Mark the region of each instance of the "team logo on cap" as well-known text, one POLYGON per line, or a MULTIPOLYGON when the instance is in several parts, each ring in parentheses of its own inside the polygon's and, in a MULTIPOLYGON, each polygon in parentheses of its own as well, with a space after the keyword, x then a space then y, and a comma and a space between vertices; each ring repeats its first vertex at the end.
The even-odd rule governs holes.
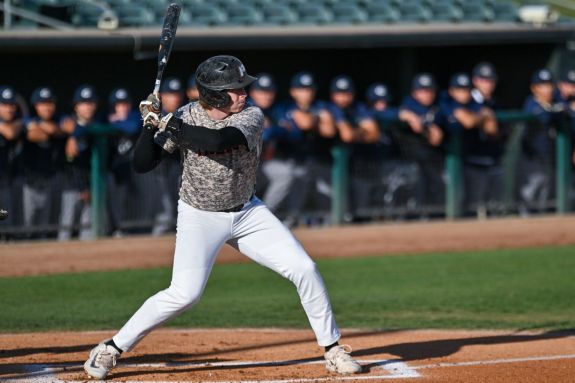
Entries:
POLYGON ((337 89, 346 90, 350 88, 350 83, 347 79, 343 78, 341 78, 336 81, 336 85, 335 83, 337 89))
POLYGON ((539 73, 539 77, 543 80, 547 80, 545 81, 551 80, 551 73, 549 71, 545 70, 541 70, 539 73))
POLYGON ((126 99, 128 95, 126 90, 124 89, 118 89, 115 94, 116 98, 120 100, 126 99))
POLYGON ((575 82, 575 70, 571 70, 567 72, 567 78, 571 81, 575 82))
POLYGON ((261 87, 267 87, 271 86, 271 78, 267 76, 263 76, 259 78, 258 82, 261 87))
POLYGON ((310 75, 306 74, 305 74, 300 77, 300 83, 303 85, 308 86, 312 85, 313 81, 312 77, 310 75))
POLYGON ((92 90, 89 88, 83 88, 80 93, 80 96, 84 99, 88 99, 92 97, 92 90))
POLYGON ((420 77, 419 82, 421 85, 426 87, 431 86, 432 82, 432 80, 430 76, 425 75, 420 77))
POLYGON ((468 86, 469 84, 469 80, 467 76, 463 75, 459 75, 457 78, 457 83, 461 86, 468 86))
POLYGON ((40 98, 45 99, 47 99, 51 97, 52 96, 51 92, 49 88, 42 88, 41 90, 40 88, 39 94, 40 98))
POLYGON ((172 79, 169 83, 168 85, 170 89, 177 90, 179 90, 181 87, 180 81, 176 79, 172 79))
POLYGON ((376 96, 383 97, 387 95, 387 90, 384 85, 379 85, 374 88, 374 93, 376 96))
POLYGON ((240 74, 240 78, 243 78, 245 76, 246 72, 244 65, 243 64, 238 67, 238 69, 240 74))
POLYGON ((2 93, 2 98, 7 99, 11 99, 14 95, 12 90, 8 88, 6 89, 4 89, 2 93))
POLYGON ((487 67, 489 66, 485 66, 481 68, 480 69, 480 74, 485 77, 489 77, 493 75, 492 74, 491 68, 487 67))

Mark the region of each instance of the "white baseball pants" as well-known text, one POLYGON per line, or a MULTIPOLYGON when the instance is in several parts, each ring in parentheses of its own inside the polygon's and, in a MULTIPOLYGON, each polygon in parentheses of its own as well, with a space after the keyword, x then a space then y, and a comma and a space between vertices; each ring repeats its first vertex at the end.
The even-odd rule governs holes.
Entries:
POLYGON ((256 262, 278 273, 292 282, 296 287, 303 307, 320 346, 328 346, 339 340, 340 336, 334 317, 326 288, 315 264, 292 234, 268 209, 260 200, 254 197, 241 211, 236 213, 208 212, 193 208, 180 200, 178 204, 177 232, 172 279, 169 287, 149 298, 113 338, 116 345, 123 350, 129 351, 145 336, 159 325, 196 304, 202 295, 219 250, 226 242, 256 262))

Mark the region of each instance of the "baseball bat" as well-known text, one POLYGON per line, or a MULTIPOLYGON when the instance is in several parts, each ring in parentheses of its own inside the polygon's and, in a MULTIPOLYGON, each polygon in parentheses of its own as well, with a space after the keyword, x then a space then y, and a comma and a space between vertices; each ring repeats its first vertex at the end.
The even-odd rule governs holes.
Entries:
POLYGON ((158 56, 158 62, 157 73, 153 93, 159 99, 159 91, 164 70, 166 68, 175 38, 181 8, 179 4, 171 3, 167 8, 164 18, 160 41, 158 56))

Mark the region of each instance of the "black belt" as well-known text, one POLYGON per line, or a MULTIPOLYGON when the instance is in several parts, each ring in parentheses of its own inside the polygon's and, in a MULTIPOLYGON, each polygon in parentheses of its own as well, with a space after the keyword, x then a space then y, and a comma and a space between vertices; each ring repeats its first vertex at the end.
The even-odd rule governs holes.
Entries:
MULTIPOLYGON (((218 212, 224 212, 226 213, 237 212, 241 211, 246 204, 247 203, 243 203, 228 209, 219 210, 218 212)), ((247 201, 249 202, 252 200, 254 196, 253 196, 247 201)))

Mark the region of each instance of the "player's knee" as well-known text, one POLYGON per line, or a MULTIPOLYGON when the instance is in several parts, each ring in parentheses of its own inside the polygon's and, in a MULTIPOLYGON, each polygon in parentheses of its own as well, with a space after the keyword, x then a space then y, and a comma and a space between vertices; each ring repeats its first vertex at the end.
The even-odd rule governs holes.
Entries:
POLYGON ((184 310, 196 304, 200 299, 203 293, 203 289, 197 287, 189 286, 179 286, 171 285, 169 290, 171 291, 171 295, 173 296, 175 305, 177 310, 184 310))
POLYGON ((304 280, 315 277, 316 274, 318 273, 316 265, 311 259, 307 260, 299 263, 292 268, 292 278, 290 278, 293 282, 297 284, 304 280))

